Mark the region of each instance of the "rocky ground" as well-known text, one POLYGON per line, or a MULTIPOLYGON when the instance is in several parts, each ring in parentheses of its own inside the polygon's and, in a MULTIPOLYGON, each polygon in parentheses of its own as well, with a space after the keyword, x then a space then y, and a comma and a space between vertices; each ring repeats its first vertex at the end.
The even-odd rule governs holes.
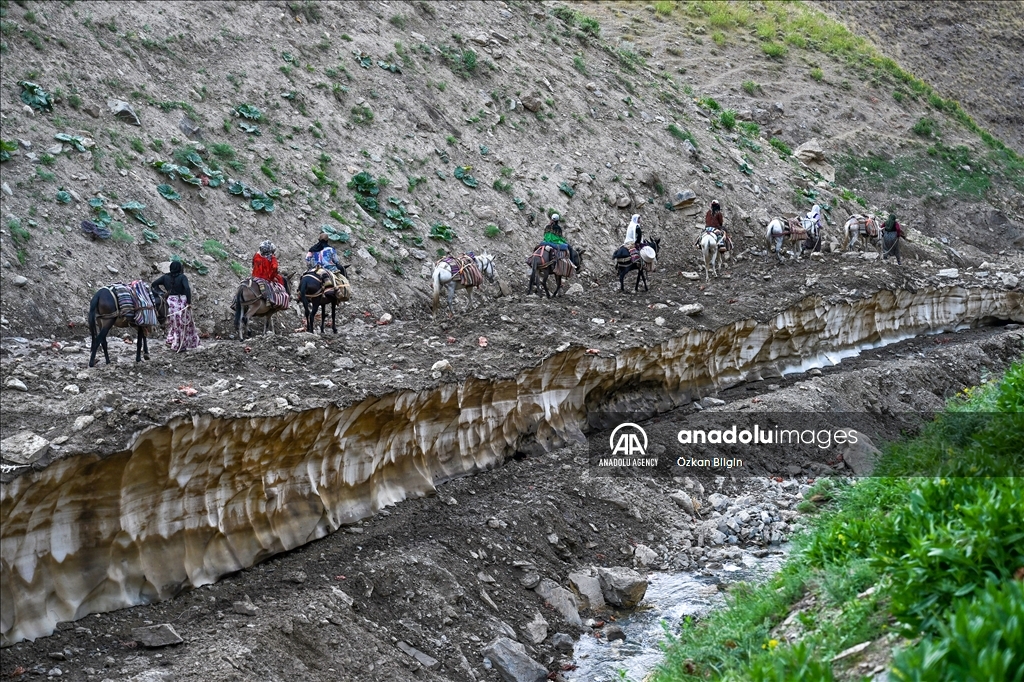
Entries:
MULTIPOLYGON (((615 639, 614 618, 623 612, 598 601, 619 593, 594 579, 601 567, 634 569, 644 578, 656 569, 697 571, 727 590, 729 580, 721 565, 743 552, 772 553, 801 523, 795 507, 815 478, 829 472, 817 465, 797 466, 773 478, 601 477, 588 466, 586 445, 510 461, 502 468, 444 485, 434 497, 406 501, 348 529, 167 602, 89 617, 61 625, 55 635, 5 649, 2 674, 19 680, 45 674, 70 679, 194 680, 301 679, 320 680, 499 679, 495 666, 532 665, 517 656, 484 649, 499 638, 521 642, 525 655, 556 675, 571 666, 571 641, 582 636, 615 639), (149 648, 136 641, 162 641, 133 629, 168 623, 182 643, 149 648)), ((1018 329, 982 329, 911 340, 851 359, 835 367, 786 377, 773 385, 751 384, 728 390, 706 403, 709 410, 814 410, 816 405, 861 404, 882 423, 935 409, 957 391, 1001 370, 1024 351, 1024 334, 1018 329)))
MULTIPOLYGON (((731 32, 720 46, 703 23, 663 17, 640 5, 580 4, 602 24, 601 42, 580 36, 543 3, 344 3, 313 14, 308 3, 205 3, 194 17, 184 5, 4 3, 5 64, 63 94, 53 115, 24 112, 13 78, 5 78, 0 132, 19 146, 3 167, 0 370, 4 429, 31 430, 51 443, 51 456, 120 449, 138 429, 183 413, 264 414, 358 400, 369 393, 436 386, 435 362, 449 360, 457 381, 473 375, 512 376, 570 342, 607 354, 744 319, 765 319, 808 295, 834 301, 895 289, 953 284, 1014 289, 1024 278, 1020 241, 1024 198, 998 171, 984 196, 928 196, 872 184, 839 186, 768 146, 774 136, 794 148, 817 136, 828 160, 882 153, 895 160, 924 158, 924 144, 909 129, 928 110, 923 103, 896 104, 888 91, 811 52, 795 51, 785 63, 765 59, 751 35, 731 32), (339 310, 339 334, 305 335, 293 310, 283 314, 285 335, 232 340, 227 300, 256 243, 271 236, 287 269, 295 269, 323 223, 347 234, 355 298, 339 310), (111 338, 112 364, 89 369, 84 313, 93 290, 113 280, 149 277, 174 254, 204 267, 190 269, 204 341, 200 350, 176 357, 154 339, 149 362, 134 364, 134 339, 111 338), (252 212, 225 191, 174 184, 185 200, 170 204, 152 189, 165 180, 145 163, 196 142, 210 160, 214 144, 229 144, 246 183, 292 188, 273 216, 252 212), (438 248, 461 251, 485 247, 495 254, 507 294, 488 284, 478 306, 451 320, 430 318, 423 269, 438 248), (569 239, 590 249, 585 271, 562 298, 526 297, 525 259, 549 208, 568 216, 569 239), (877 210, 895 202, 910 229, 903 267, 866 255, 834 253, 843 220, 861 207, 846 188, 877 210), (832 206, 824 254, 780 264, 765 258, 759 238, 770 215, 803 211, 816 199, 832 206), (437 221, 447 222, 462 236, 450 244, 427 238, 421 248, 358 209, 344 183, 361 169, 393 179, 388 191, 414 214, 419 238, 437 221), (662 237, 662 253, 648 291, 620 293, 608 257, 635 211, 662 237), (125 217, 133 242, 92 242, 78 232, 92 195, 112 206, 137 197, 149 205, 160 239, 151 242, 125 217), (724 275, 707 283, 692 244, 704 203, 721 198, 738 248, 724 275), (697 101, 704 94, 760 123, 757 153, 712 123, 716 115, 697 101), (240 132, 230 110, 245 100, 272 112, 260 138, 240 132), (352 47, 384 60, 398 41, 410 50, 402 76, 353 61, 352 47), (480 53, 480 72, 462 74, 441 51, 456 46, 452 26, 480 53), (45 152, 62 130, 89 135, 99 147, 89 152, 45 152), (111 97, 129 99, 141 113, 141 129, 110 117, 102 106, 111 97), (480 187, 471 190, 450 178, 454 164, 475 165, 480 187), (699 152, 692 155, 666 128, 670 122, 693 133, 699 152), (673 212, 663 203, 688 188, 699 202, 673 212), (350 111, 366 104, 378 114, 370 129, 353 120, 350 111), (190 141, 179 125, 185 115, 205 129, 190 141), (731 156, 738 146, 755 166, 748 177, 731 156), (316 166, 338 181, 337 197, 310 169, 316 166), (52 199, 60 186, 75 190, 69 206, 52 199), (823 65, 824 80, 807 77, 809 61, 823 65), (419 175, 430 182, 407 190, 402 178, 419 175), (88 53, 95 64, 85 71, 75 59, 88 53), (482 236, 489 223, 501 229, 498 239, 482 236), (511 193, 491 186, 506 177, 511 193), (203 245, 217 240, 228 256, 203 245)), ((563 641, 539 632, 577 637, 601 635, 585 619, 610 620, 581 601, 584 625, 545 604, 528 575, 571 589, 570 573, 600 565, 711 571, 733 550, 709 544, 721 518, 765 513, 783 536, 799 523, 793 506, 816 471, 772 479, 602 481, 589 475, 580 449, 565 449, 444 486, 435 498, 408 501, 364 523, 172 601, 65 623, 54 636, 4 650, 2 675, 60 673, 70 679, 348 679, 498 679, 485 665, 483 648, 497 637, 516 639, 551 673, 571 663, 563 641), (185 642, 156 650, 136 645, 133 627, 170 623, 185 642), (702 507, 692 517, 669 496, 682 488, 702 507), (712 492, 736 503, 715 508, 712 492)), ((858 396, 880 410, 906 411, 909 390, 924 410, 1021 354, 1020 333, 985 330, 910 341, 822 373, 722 393, 730 404, 758 399, 807 406, 809 391, 858 396)), ((776 551, 770 531, 744 538, 749 551, 776 551)), ((943 118, 945 140, 981 146, 943 118)))

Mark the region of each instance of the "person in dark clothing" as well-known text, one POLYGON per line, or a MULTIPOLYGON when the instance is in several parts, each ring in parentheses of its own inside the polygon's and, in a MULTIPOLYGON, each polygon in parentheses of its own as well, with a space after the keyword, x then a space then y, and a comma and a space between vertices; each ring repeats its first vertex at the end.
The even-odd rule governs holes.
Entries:
POLYGON ((891 255, 895 255, 898 265, 901 265, 901 259, 899 239, 905 239, 900 223, 896 219, 895 213, 890 213, 883 229, 883 258, 886 259, 891 255))
POLYGON ((319 235, 318 240, 308 251, 306 259, 308 261, 312 254, 322 251, 325 247, 329 246, 329 237, 326 232, 321 232, 319 235))
POLYGON ((571 245, 567 241, 564 236, 563 228, 560 222, 560 215, 556 213, 551 215, 550 221, 545 227, 544 232, 543 243, 559 251, 566 251, 572 260, 574 257, 574 251, 571 245))
MULTIPOLYGON (((728 236, 727 232, 724 227, 724 215, 718 200, 713 200, 710 208, 707 212, 705 218, 705 227, 701 234, 705 231, 716 233, 720 244, 724 243, 728 236)), ((698 247, 700 242, 700 237, 699 235, 693 246, 698 247)))
POLYGON ((169 274, 165 274, 153 282, 151 286, 153 292, 166 297, 168 305, 168 317, 167 321, 168 331, 166 342, 175 352, 198 348, 200 343, 191 308, 192 294, 188 278, 184 275, 182 262, 176 260, 171 262, 169 274))

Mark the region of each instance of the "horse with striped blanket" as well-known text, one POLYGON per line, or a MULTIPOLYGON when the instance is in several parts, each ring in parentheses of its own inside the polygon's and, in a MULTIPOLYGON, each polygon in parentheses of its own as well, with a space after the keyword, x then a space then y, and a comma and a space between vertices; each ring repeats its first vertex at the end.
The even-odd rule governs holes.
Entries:
POLYGON ((148 328, 165 324, 167 316, 167 302, 159 293, 152 291, 146 282, 136 281, 130 284, 116 283, 100 289, 93 295, 88 313, 88 321, 91 338, 91 352, 88 367, 95 367, 97 351, 102 347, 107 365, 110 363, 107 341, 108 334, 112 327, 131 328, 137 329, 137 343, 136 362, 140 362, 142 358, 149 359, 147 336, 148 328))

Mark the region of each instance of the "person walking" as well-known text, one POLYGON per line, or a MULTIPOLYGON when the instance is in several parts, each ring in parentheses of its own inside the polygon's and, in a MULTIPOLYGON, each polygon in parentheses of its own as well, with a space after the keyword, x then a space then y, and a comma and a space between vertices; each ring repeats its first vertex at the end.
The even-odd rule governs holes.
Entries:
POLYGON ((151 287, 154 292, 166 297, 168 308, 167 324, 168 328, 166 343, 173 351, 178 352, 199 348, 200 341, 191 306, 192 294, 188 278, 184 275, 182 261, 171 261, 169 274, 165 274, 153 282, 151 287))

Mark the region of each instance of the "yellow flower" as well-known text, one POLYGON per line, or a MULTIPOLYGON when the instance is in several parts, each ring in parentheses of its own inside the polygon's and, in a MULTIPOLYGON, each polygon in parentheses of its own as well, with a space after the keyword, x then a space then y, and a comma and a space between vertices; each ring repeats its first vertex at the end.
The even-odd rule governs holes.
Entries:
POLYGON ((769 650, 774 650, 779 644, 779 640, 775 639, 770 639, 768 642, 767 646, 769 650))

